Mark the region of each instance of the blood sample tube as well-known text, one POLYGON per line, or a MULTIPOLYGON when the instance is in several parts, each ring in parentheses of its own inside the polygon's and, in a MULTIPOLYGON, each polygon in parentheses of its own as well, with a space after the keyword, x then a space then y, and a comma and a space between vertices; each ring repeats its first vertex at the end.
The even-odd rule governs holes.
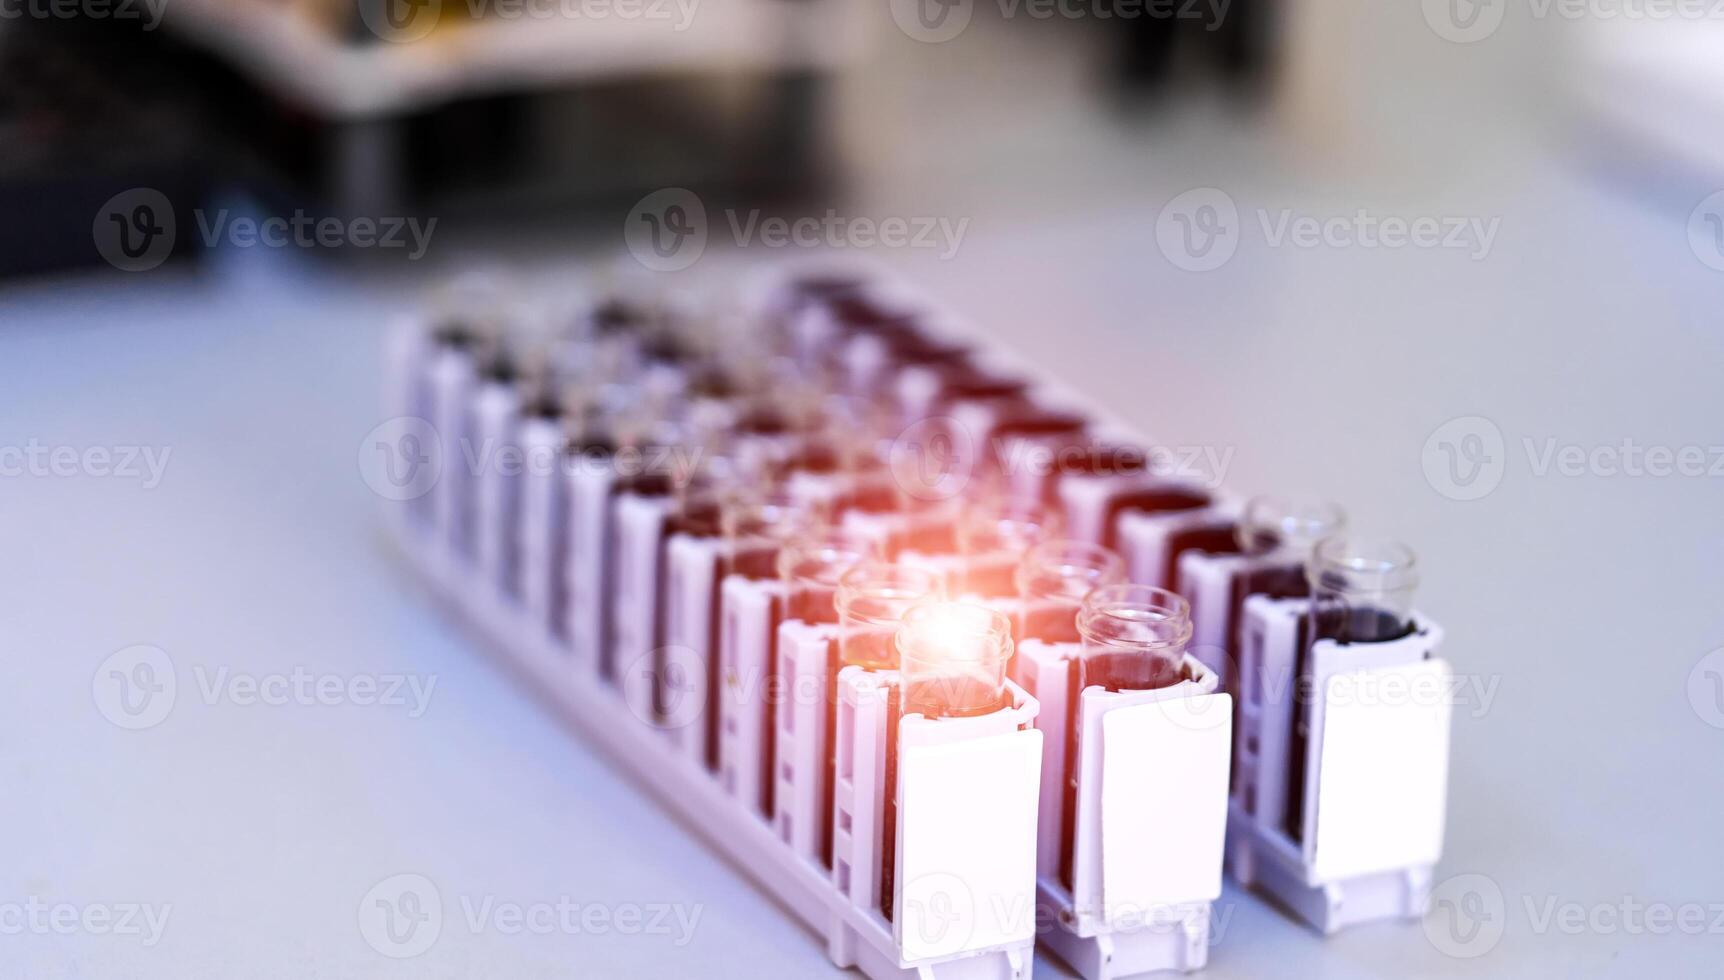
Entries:
POLYGON ((961 602, 937 601, 920 603, 906 612, 895 635, 905 714, 919 714, 931 719, 972 716, 990 713, 1006 705, 1006 668, 1014 649, 1010 620, 1005 614, 985 606, 961 602))
POLYGON ((889 670, 897 667, 897 653, 893 638, 906 611, 917 603, 943 597, 942 584, 932 571, 912 566, 866 561, 851 568, 841 577, 837 594, 840 661, 846 665, 857 665, 869 670, 889 670))
POLYGON ((835 529, 819 529, 788 542, 779 552, 777 565, 786 595, 786 619, 798 619, 811 624, 837 622, 836 597, 840 578, 850 567, 870 557, 874 552, 835 529))
POLYGON ((1059 524, 1057 512, 1038 506, 1019 508, 1004 496, 993 496, 966 508, 957 525, 957 547, 960 563, 950 589, 954 595, 988 599, 1017 597, 1016 569, 1030 549, 1055 537, 1059 524))
POLYGON ((1015 572, 1020 601, 1018 627, 1018 639, 1035 638, 1051 643, 1074 643, 1078 641, 1076 617, 1085 596, 1094 589, 1124 581, 1124 561, 1111 550, 1082 541, 1060 539, 1042 543, 1029 550, 1015 572))
POLYGON ((1111 692, 1160 689, 1178 683, 1184 676, 1182 661, 1192 630, 1189 603, 1169 590, 1134 584, 1120 583, 1097 588, 1086 595, 1075 621, 1081 640, 1071 664, 1071 680, 1068 686, 1065 782, 1061 813, 1060 876, 1068 890, 1074 885, 1075 827, 1081 767, 1083 723, 1082 693, 1093 686, 1111 692))
POLYGON ((1189 603, 1169 590, 1134 584, 1117 584, 1096 589, 1086 596, 1075 621, 1081 640, 1078 668, 1078 690, 1098 686, 1110 691, 1150 690, 1169 686, 1183 679, 1182 660, 1192 632, 1189 603))
POLYGON ((1292 720, 1284 828, 1295 842, 1302 840, 1306 799, 1305 791, 1313 691, 1310 656, 1310 644, 1326 639, 1346 644, 1368 644, 1399 639, 1413 631, 1412 602, 1418 579, 1417 561, 1411 549, 1396 541, 1361 538, 1342 534, 1324 539, 1315 546, 1306 570, 1312 600, 1306 628, 1309 641, 1300 644, 1292 720))

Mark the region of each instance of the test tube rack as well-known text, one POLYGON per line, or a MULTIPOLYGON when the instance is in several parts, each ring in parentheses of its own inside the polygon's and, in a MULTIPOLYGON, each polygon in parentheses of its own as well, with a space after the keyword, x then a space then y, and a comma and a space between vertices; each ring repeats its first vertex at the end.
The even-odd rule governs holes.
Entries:
MULTIPOLYGON (((1076 842, 1079 872, 1070 889, 1055 874, 1050 809, 1064 775, 1068 651, 1032 641, 1021 646, 1008 708, 977 719, 900 718, 892 750, 887 696, 878 676, 852 667, 838 673, 834 726, 827 736, 816 707, 786 698, 765 730, 739 730, 729 703, 703 738, 688 726, 655 724, 654 691, 635 682, 661 575, 635 562, 626 582, 604 583, 605 567, 565 545, 569 535, 619 548, 618 526, 653 526, 660 514, 605 512, 609 476, 590 470, 521 479, 511 491, 447 465, 435 494, 392 507, 388 524, 397 552, 453 616, 553 709, 821 937, 833 963, 883 978, 1028 978, 1037 938, 1089 980, 1202 967, 1208 959, 1210 903, 1219 895, 1222 860, 1241 881, 1271 893, 1326 933, 1355 921, 1423 915, 1442 835, 1448 717, 1445 705, 1421 712, 1366 710, 1346 692, 1395 672, 1409 682, 1441 681, 1449 667, 1434 655, 1442 630, 1424 617, 1413 637, 1364 649, 1325 641, 1314 646, 1319 697, 1307 774, 1309 806, 1301 846, 1268 818, 1269 787, 1287 778, 1276 741, 1290 696, 1259 684, 1263 675, 1286 676, 1297 652, 1299 604, 1250 598, 1240 664, 1225 651, 1194 650, 1175 689, 1115 696, 1092 688, 1078 703, 1087 778, 1076 842), (1245 690, 1238 732, 1222 676, 1232 672, 1245 690), (1169 834, 1176 849, 1134 843, 1145 821, 1169 834), (1128 774, 1117 759, 1170 759, 1161 770, 1128 774), (880 803, 896 792, 897 826, 879 826, 880 803), (1403 773, 1397 798, 1371 783, 1392 770, 1403 773), (881 850, 897 854, 892 881, 882 881, 881 850), (1230 749, 1242 771, 1229 798, 1227 774, 1230 749), (819 785, 822 756, 835 759, 831 787, 819 785), (1403 743, 1416 747, 1413 760, 1384 757, 1403 743), (605 636, 632 636, 628 649, 606 649, 605 636), (988 812, 987 822, 958 820, 953 814, 988 812), (599 600, 608 587, 622 598, 612 607, 599 600)), ((553 422, 524 415, 455 353, 429 350, 429 323, 409 317, 392 329, 387 354, 391 414, 429 419, 450 461, 460 459, 460 437, 488 436, 546 449, 563 438, 553 422)), ((1080 535, 1123 551, 1137 583, 1172 586, 1177 566, 1172 537, 1238 513, 1235 499, 1160 478, 1142 486, 1138 506, 1117 507, 1121 489, 1098 479, 1059 487, 1061 501, 1080 535)), ((692 591, 715 596, 729 631, 722 670, 762 669, 775 648, 786 680, 818 674, 833 640, 819 625, 773 620, 773 584, 730 578, 692 591)), ((1088 417, 1093 432, 1128 440, 1132 432, 1057 383, 1038 380, 1036 398, 1088 417)), ((897 388, 906 403, 926 398, 927 379, 905 371, 897 388)), ((674 540, 671 560, 698 570, 711 559, 674 540)), ((990 365, 1020 372, 1023 364, 988 346, 990 365)), ((855 369, 880 371, 877 353, 861 352, 855 369)), ((720 663, 713 649, 689 661, 720 663)))

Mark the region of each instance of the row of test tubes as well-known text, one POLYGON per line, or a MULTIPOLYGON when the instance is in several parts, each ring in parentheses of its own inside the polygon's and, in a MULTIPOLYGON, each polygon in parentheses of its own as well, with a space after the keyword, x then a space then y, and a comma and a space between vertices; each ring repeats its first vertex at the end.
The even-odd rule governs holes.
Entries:
POLYGON ((1316 749, 1341 715, 1320 694, 1336 661, 1352 672, 1430 663, 1440 632, 1413 612, 1416 561, 1404 546, 1350 536, 1339 506, 1264 496, 1239 504, 1198 480, 1161 471, 1151 448, 940 328, 939 315, 895 290, 854 274, 775 272, 754 288, 700 300, 617 287, 594 299, 525 307, 508 287, 461 285, 390 335, 389 400, 398 417, 423 423, 443 462, 433 485, 399 500, 396 527, 551 646, 569 672, 624 707, 688 773, 820 877, 843 912, 827 932, 834 961, 880 975, 915 969, 954 975, 1026 975, 1025 945, 1039 939, 1088 978, 1204 966, 1223 863, 1329 931, 1349 921, 1421 914, 1430 829, 1317 850, 1315 813, 1359 808, 1354 788, 1315 790, 1347 765, 1316 749), (969 910, 961 929, 944 922, 953 906, 969 910))

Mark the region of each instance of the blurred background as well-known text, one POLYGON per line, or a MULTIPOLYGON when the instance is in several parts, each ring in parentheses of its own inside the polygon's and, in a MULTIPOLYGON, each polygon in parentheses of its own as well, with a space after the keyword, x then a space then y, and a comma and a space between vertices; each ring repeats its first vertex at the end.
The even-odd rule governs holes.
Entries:
POLYGON ((172 905, 159 940, 0 925, 0 977, 794 975, 831 972, 817 944, 474 655, 389 559, 354 452, 379 416, 380 329, 464 272, 502 268, 525 296, 620 276, 655 281, 831 252, 898 272, 1158 439, 1225 451, 1230 489, 1338 498, 1361 527, 1408 540, 1426 568, 1420 605, 1445 625, 1456 669, 1493 686, 1456 715, 1445 878, 1491 883, 1462 907, 1485 939, 1458 947, 1415 925, 1368 927, 1325 941, 1230 884, 1210 976, 1708 975, 1724 949, 1723 863, 1724 649, 1724 431, 1724 9, 1670 0, 358 0, 0 0, 0 544, 0 785, 0 899, 172 905), (429 875, 453 895, 667 901, 705 910, 686 942, 451 931, 419 960, 385 961, 361 940, 352 912, 372 883, 403 870, 429 875), (422 670, 440 679, 433 708, 414 718, 347 705, 271 711, 188 696, 192 665, 240 673, 422 670), (161 647, 181 666, 181 704, 151 731, 121 731, 91 706, 91 682, 106 657, 135 643, 161 647), (30 461, 59 447, 149 450, 138 477, 30 461), (1630 446, 1696 450, 1707 465, 1674 474, 1622 467, 1630 446), (1624 907, 1703 908, 1705 927, 1655 929, 1624 907), (817 221, 812 238, 775 238, 772 219, 817 221), (1578 469, 1545 465, 1566 446, 1582 450, 1578 469))

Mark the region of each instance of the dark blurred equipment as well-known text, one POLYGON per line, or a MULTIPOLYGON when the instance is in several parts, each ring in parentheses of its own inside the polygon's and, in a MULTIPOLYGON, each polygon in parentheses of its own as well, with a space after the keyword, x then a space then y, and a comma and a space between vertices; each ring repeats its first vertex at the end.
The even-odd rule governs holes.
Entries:
MULTIPOLYGON (((32 272, 99 260, 89 225, 111 195, 130 188, 154 188, 174 202, 180 228, 193 228, 191 210, 215 186, 261 202, 268 213, 377 217, 413 214, 488 220, 541 212, 547 205, 604 203, 668 186, 763 195, 802 191, 830 172, 821 125, 826 76, 858 50, 854 3, 843 0, 666 0, 636 5, 497 0, 367 0, 361 5, 253 0, 172 0, 156 25, 44 20, 0 26, 0 77, 7 78, 0 116, 8 153, 0 168, 0 198, 18 218, 0 235, 0 274, 32 272)), ((180 235, 179 251, 195 246, 195 235, 180 235)))
MULTIPOLYGON (((192 211, 207 194, 209 178, 202 138, 205 124, 198 110, 200 101, 185 80, 157 70, 154 48, 135 31, 99 29, 80 23, 41 22, 9 25, 0 34, 0 200, 0 276, 38 273, 101 262, 92 228, 108 199, 139 185, 158 189, 173 203, 178 227, 191 228, 192 211)), ((192 236, 180 236, 176 254, 191 254, 192 236)))
POLYGON ((1167 0, 1147 3, 1143 16, 1121 19, 1121 73, 1125 82, 1141 89, 1167 84, 1179 68, 1186 67, 1214 73, 1232 93, 1246 97, 1260 94, 1270 80, 1276 31, 1274 0, 1167 0))

